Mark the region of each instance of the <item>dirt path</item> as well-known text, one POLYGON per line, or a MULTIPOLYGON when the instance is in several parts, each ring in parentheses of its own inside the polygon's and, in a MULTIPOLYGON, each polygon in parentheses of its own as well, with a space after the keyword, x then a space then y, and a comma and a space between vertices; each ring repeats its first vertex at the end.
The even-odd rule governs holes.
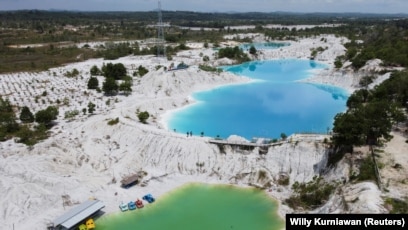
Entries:
POLYGON ((408 197, 408 143, 404 142, 408 139, 407 138, 398 133, 391 133, 394 137, 383 149, 384 152, 378 154, 379 156, 380 172, 384 186, 388 190, 393 192, 389 193, 394 196, 403 197, 408 197))

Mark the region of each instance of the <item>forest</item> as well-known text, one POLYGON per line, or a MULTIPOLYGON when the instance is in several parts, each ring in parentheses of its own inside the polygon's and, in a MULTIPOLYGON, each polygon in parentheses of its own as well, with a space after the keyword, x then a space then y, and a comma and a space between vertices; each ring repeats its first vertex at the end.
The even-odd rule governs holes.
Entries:
MULTIPOLYGON (((24 11, 0 11, 0 73, 28 71, 40 71, 65 64, 100 57, 111 60, 131 54, 137 55, 156 54, 156 47, 142 49, 136 41, 157 37, 157 30, 154 26, 157 22, 157 12, 78 12, 26 10, 24 11), (98 50, 90 49, 88 45, 77 45, 93 41, 106 42, 98 50), (130 41, 113 45, 112 41, 130 41), (14 48, 21 44, 23 48, 14 48)), ((337 64, 340 65, 349 59, 357 70, 368 60, 374 58, 381 58, 387 64, 397 66, 408 66, 408 60, 407 29, 408 25, 407 15, 351 14, 333 14, 317 13, 302 14, 278 12, 272 13, 203 13, 180 11, 163 11, 163 21, 169 25, 165 30, 165 38, 167 42, 168 59, 179 50, 188 49, 184 44, 188 41, 194 41, 210 43, 216 45, 223 41, 223 35, 238 33, 234 26, 250 24, 254 27, 243 32, 251 33, 262 33, 272 40, 295 40, 299 37, 305 37, 323 34, 332 34, 348 37, 352 41, 346 45, 348 51, 346 56, 338 57, 337 64), (310 24, 314 25, 329 24, 336 24, 331 27, 317 27, 304 29, 266 28, 267 24, 295 25, 310 24), (191 30, 190 27, 201 27, 212 28, 212 30, 191 30)), ((249 39, 242 42, 251 42, 249 39)))

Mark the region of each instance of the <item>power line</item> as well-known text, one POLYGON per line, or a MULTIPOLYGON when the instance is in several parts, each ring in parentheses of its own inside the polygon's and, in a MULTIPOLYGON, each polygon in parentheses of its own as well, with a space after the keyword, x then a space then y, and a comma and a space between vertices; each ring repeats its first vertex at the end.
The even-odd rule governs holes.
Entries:
POLYGON ((158 22, 157 26, 158 30, 157 45, 156 43, 157 49, 157 56, 160 57, 164 57, 165 55, 165 50, 164 29, 164 25, 162 19, 161 1, 159 0, 158 3, 158 22))

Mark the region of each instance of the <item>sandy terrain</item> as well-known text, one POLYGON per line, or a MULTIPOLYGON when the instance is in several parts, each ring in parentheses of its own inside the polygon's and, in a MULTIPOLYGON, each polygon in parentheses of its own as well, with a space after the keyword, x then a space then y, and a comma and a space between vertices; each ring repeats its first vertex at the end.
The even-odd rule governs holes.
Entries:
MULTIPOLYGON (((110 213, 119 211, 118 205, 123 201, 133 200, 149 192, 158 198, 170 190, 189 182, 233 184, 241 186, 261 186, 271 185, 269 193, 280 201, 291 195, 290 186, 280 186, 276 183, 281 175, 289 176, 291 185, 296 181, 307 182, 324 170, 327 160, 327 151, 322 141, 325 136, 308 136, 296 135, 289 138, 290 142, 269 148, 267 154, 261 155, 258 148, 250 151, 227 147, 221 151, 216 145, 208 143, 208 137, 189 137, 166 130, 166 119, 171 111, 193 103, 191 95, 194 91, 203 90, 226 84, 242 84, 250 80, 227 73, 216 74, 202 71, 197 68, 204 54, 210 57, 210 64, 229 64, 231 60, 215 60, 213 49, 205 49, 198 44, 190 44, 194 49, 181 52, 170 62, 150 56, 137 57, 131 56, 114 61, 123 63, 128 69, 130 76, 139 65, 147 67, 150 72, 142 78, 134 80, 133 93, 128 97, 121 95, 109 98, 85 89, 91 66, 111 62, 98 59, 73 64, 39 73, 19 73, 0 76, 0 95, 7 96, 13 104, 20 106, 27 105, 33 112, 61 100, 58 124, 52 130, 52 137, 30 148, 12 141, 0 142, 0 215, 1 229, 44 229, 46 224, 62 214, 74 205, 92 197, 102 200, 106 206, 104 211, 110 213), (128 189, 121 188, 119 181, 125 176, 142 170, 147 173, 142 186, 138 185, 128 189), (81 114, 71 121, 64 119, 64 112, 84 109, 90 100, 97 105, 94 115, 81 114), (176 64, 183 62, 192 66, 185 70, 167 72, 157 66, 169 66, 172 61, 176 64), (138 111, 147 111, 152 115, 146 124, 139 123, 136 113, 138 111), (74 68, 80 70, 80 78, 68 78, 63 75, 74 68), (119 117, 119 124, 111 126, 106 122, 119 117), (47 95, 41 96, 45 90, 47 95), (40 96, 36 102, 35 96, 40 96)), ((344 53, 343 43, 346 39, 328 35, 323 35, 315 38, 302 39, 278 50, 263 50, 256 59, 291 58, 309 58, 311 48, 329 47, 318 55, 316 59, 329 65, 326 71, 333 71, 333 62, 335 57, 344 53)), ((371 207, 362 202, 353 205, 354 212, 383 212, 381 194, 372 183, 368 182, 348 189, 349 196, 370 197, 371 207)), ((355 90, 354 77, 344 71, 343 80, 323 76, 328 72, 315 72, 315 77, 328 84, 333 84, 355 90)), ((408 150, 401 140, 397 139, 387 144, 386 152, 397 162, 407 163, 402 154, 408 150)), ((331 173, 332 179, 338 180, 347 175, 348 170, 346 164, 342 164, 331 173)), ((343 212, 335 198, 320 212, 343 212)), ((281 205, 280 215, 292 210, 281 205)), ((262 40, 262 35, 250 35, 262 40)), ((393 190, 393 184, 391 180, 389 189, 393 190)), ((236 140, 242 138, 231 136, 236 140)))

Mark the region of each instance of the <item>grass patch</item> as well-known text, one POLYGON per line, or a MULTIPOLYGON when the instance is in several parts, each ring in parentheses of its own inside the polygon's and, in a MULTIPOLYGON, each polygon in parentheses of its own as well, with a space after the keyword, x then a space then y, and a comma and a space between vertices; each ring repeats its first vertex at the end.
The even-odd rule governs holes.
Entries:
POLYGON ((279 180, 276 182, 280 185, 285 186, 289 185, 290 180, 289 176, 280 176, 279 180))
POLYGON ((30 129, 27 125, 23 125, 16 134, 17 140, 16 138, 16 142, 25 144, 25 145, 29 146, 33 146, 39 142, 48 138, 49 137, 48 133, 48 129, 43 125, 40 125, 34 128, 35 129, 30 129))
POLYGON ((72 46, 73 47, 52 48, 48 47, 32 48, 29 47, 24 49, 8 48, 0 57, 0 73, 16 72, 33 71, 42 71, 47 70, 50 68, 60 66, 67 63, 72 63, 98 57, 99 55, 94 51, 90 49, 83 49, 72 46))
POLYGON ((385 202, 390 209, 389 212, 391 214, 404 214, 408 213, 408 204, 407 200, 401 200, 393 198, 387 198, 386 197, 385 202))
POLYGON ((350 176, 350 180, 355 181, 376 181, 376 177, 375 170, 374 166, 375 166, 371 156, 369 156, 362 160, 362 161, 359 168, 359 173, 357 174, 355 173, 350 176))
POLYGON ((108 125, 113 126, 111 125, 115 125, 119 123, 119 118, 115 118, 117 119, 112 119, 108 121, 108 125))
POLYGON ((204 71, 209 72, 215 72, 219 73, 222 72, 222 69, 214 67, 213 67, 206 65, 199 65, 199 68, 204 71))

